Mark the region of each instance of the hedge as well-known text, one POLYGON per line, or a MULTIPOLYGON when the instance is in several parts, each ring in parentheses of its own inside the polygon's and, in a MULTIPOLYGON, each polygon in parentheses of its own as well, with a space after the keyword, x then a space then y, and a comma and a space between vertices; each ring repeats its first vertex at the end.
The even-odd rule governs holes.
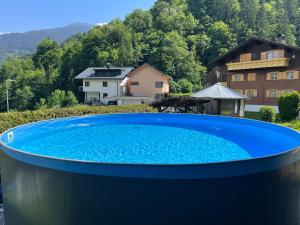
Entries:
POLYGON ((49 109, 45 109, 33 111, 16 112, 4 113, 0 113, 0 133, 1 133, 10 128, 21 125, 27 123, 50 119, 60 118, 67 117, 88 115, 97 114, 120 113, 128 113, 151 112, 157 112, 153 108, 147 105, 137 105, 115 106, 91 106, 81 105, 83 106, 78 106, 66 108, 49 109))
POLYGON ((279 110, 280 116, 282 120, 292 120, 296 118, 297 117, 300 103, 300 94, 297 92, 293 92, 288 94, 287 94, 280 97, 278 103, 279 110))
POLYGON ((263 106, 265 107, 261 107, 259 112, 260 114, 261 120, 269 122, 274 122, 275 120, 276 113, 275 109, 269 106, 263 106))

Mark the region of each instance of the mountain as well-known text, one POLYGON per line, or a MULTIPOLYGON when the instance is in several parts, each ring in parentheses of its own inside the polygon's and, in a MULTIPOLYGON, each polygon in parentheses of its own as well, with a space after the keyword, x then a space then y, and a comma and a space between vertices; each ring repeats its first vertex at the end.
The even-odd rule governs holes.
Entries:
POLYGON ((0 63, 4 61, 6 57, 13 56, 18 56, 33 53, 36 49, 37 46, 40 41, 47 37, 53 39, 59 43, 61 43, 72 36, 78 33, 82 32, 86 32, 91 29, 93 25, 85 23, 73 23, 64 27, 60 27, 56 28, 39 30, 30 31, 22 33, 10 33, 0 34, 0 63))

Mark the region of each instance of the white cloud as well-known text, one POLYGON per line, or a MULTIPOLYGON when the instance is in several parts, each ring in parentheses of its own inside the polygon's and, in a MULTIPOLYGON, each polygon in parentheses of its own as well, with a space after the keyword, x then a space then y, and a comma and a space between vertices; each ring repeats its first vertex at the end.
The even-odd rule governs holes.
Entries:
POLYGON ((109 24, 107 23, 96 23, 96 26, 103 26, 109 24))
POLYGON ((0 35, 2 35, 10 33, 11 32, 0 32, 0 35))

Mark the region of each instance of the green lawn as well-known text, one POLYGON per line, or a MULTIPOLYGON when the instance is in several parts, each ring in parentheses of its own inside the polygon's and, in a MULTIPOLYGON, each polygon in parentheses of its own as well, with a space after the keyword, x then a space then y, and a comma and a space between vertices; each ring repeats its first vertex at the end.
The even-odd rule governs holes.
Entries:
POLYGON ((293 121, 285 122, 280 122, 277 124, 289 127, 294 129, 298 131, 300 131, 300 121, 298 120, 291 120, 293 121))
MULTIPOLYGON (((292 128, 298 131, 300 131, 300 121, 298 120, 294 120, 290 121, 287 121, 283 122, 279 121, 275 121, 275 123, 280 125, 292 128)), ((261 120, 260 114, 257 112, 245 112, 245 118, 259 120, 261 120)))

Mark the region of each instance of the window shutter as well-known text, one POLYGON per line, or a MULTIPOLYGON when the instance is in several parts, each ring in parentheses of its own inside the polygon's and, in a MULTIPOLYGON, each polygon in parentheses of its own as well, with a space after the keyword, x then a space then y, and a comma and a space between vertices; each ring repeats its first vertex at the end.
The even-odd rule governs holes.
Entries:
POLYGON ((287 76, 288 72, 282 72, 282 79, 285 80, 287 79, 287 76))
POLYGON ((235 81, 235 75, 232 75, 232 81, 235 81))
POLYGON ((276 97, 280 97, 282 95, 282 91, 280 90, 276 90, 276 97))
POLYGON ((280 80, 284 79, 284 73, 282 72, 278 72, 278 80, 280 80))
POLYGON ((253 92, 254 97, 257 97, 257 89, 254 89, 253 92))
POLYGON ((294 79, 299 79, 299 71, 294 71, 294 79))
POLYGON ((268 54, 265 52, 261 52, 261 60, 264 60, 268 57, 266 55, 268 54))
POLYGON ((271 80, 271 73, 267 73, 267 80, 271 80))
POLYGON ((268 90, 266 90, 266 97, 269 98, 270 96, 270 91, 268 90))
POLYGON ((251 53, 247 53, 245 54, 241 54, 240 57, 240 62, 251 61, 251 53))
POLYGON ((285 51, 283 50, 278 50, 279 54, 279 58, 284 58, 284 55, 285 51))
POLYGON ((248 81, 255 81, 256 79, 256 73, 249 73, 248 76, 248 81))
POLYGON ((241 81, 244 81, 244 74, 239 75, 241 76, 241 81))

